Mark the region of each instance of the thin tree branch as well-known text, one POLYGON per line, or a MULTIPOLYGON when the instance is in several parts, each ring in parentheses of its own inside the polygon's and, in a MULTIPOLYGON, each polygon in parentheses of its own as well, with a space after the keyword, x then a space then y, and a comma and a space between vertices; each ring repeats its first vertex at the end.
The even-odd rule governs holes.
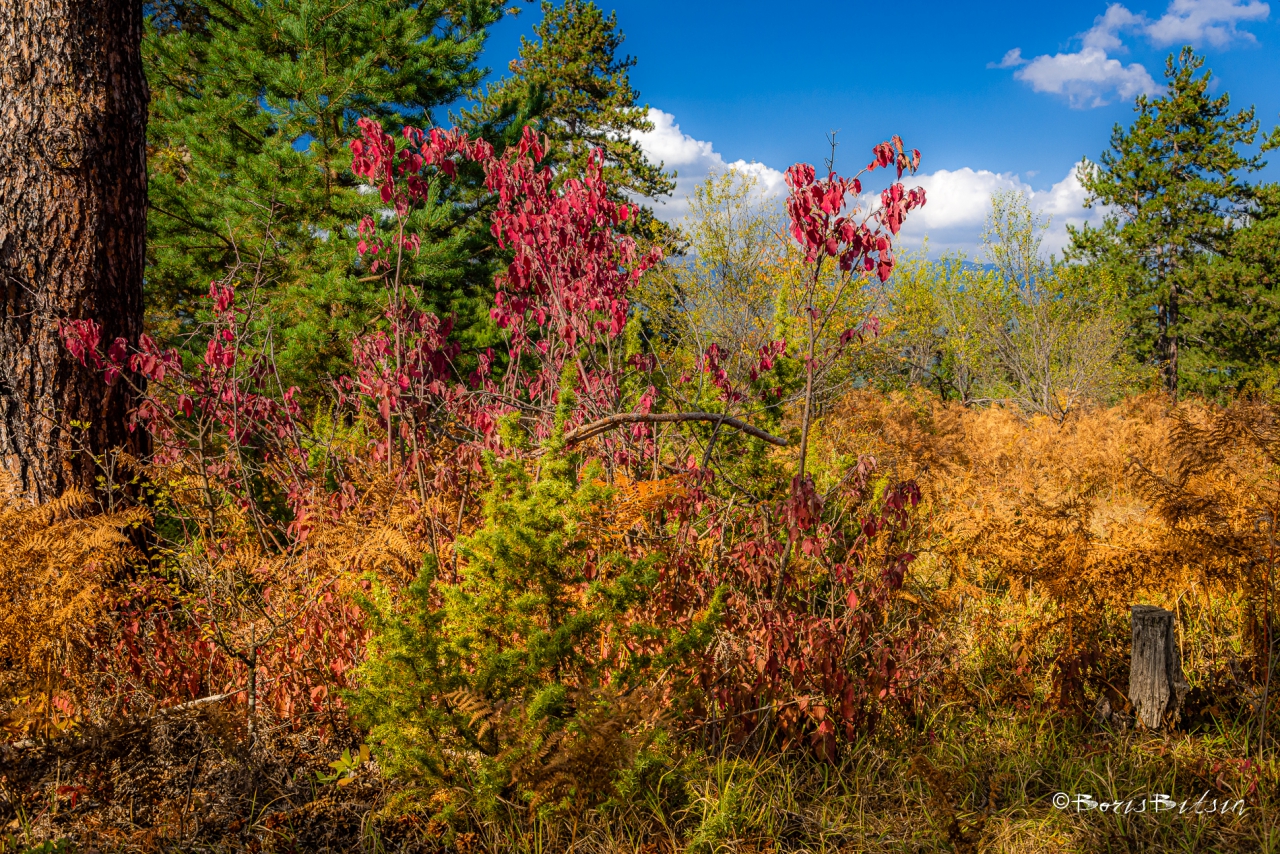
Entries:
POLYGON ((785 440, 736 418, 719 413, 703 412, 684 412, 661 414, 625 413, 613 415, 570 430, 564 436, 565 445, 575 444, 626 424, 643 423, 678 423, 694 421, 716 422, 736 429, 749 435, 780 447, 786 447, 789 443, 785 440))

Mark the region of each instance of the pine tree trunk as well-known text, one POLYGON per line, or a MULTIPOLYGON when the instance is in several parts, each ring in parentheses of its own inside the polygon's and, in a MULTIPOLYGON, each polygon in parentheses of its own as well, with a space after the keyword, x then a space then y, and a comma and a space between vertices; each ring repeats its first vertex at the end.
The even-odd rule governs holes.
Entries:
POLYGON ((81 449, 97 454, 121 445, 138 452, 139 439, 124 426, 131 401, 124 381, 106 388, 99 375, 73 361, 58 337, 61 320, 91 318, 101 323, 103 346, 120 336, 134 343, 142 329, 146 202, 145 138, 148 92, 141 59, 142 7, 140 0, 5 0, 0 6, 0 307, 0 466, 32 500, 46 500, 71 485, 92 486, 96 472, 92 458, 81 449), (73 429, 71 421, 89 424, 73 429))
POLYGON ((1173 612, 1149 605, 1133 605, 1131 614, 1132 642, 1129 699, 1133 704, 1137 719, 1149 729, 1159 729, 1164 725, 1166 713, 1177 713, 1188 690, 1183 674, 1175 633, 1173 612))
POLYGON ((1169 286, 1168 306, 1166 308, 1166 329, 1164 335, 1164 362, 1163 367, 1165 388, 1176 401, 1178 393, 1178 343, 1179 295, 1177 283, 1172 281, 1169 286))

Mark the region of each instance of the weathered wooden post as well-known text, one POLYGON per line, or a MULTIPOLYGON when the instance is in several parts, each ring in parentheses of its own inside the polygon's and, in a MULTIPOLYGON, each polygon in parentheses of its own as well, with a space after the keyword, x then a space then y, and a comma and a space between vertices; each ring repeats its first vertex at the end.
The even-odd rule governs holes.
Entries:
POLYGON ((1150 605, 1133 605, 1131 614, 1132 642, 1129 699, 1133 704, 1137 720, 1150 729, 1159 729, 1163 724, 1166 713, 1178 711, 1189 688, 1184 678, 1175 633, 1173 612, 1150 605))

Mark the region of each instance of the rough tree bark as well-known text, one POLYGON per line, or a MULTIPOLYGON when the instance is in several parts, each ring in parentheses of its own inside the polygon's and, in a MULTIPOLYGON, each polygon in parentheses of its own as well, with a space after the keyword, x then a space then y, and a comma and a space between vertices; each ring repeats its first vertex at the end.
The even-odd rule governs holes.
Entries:
POLYGON ((1184 678, 1175 633, 1173 612, 1155 606, 1133 605, 1131 614, 1132 640, 1129 698, 1133 704, 1137 720, 1150 729, 1158 729, 1163 726, 1166 714, 1176 712, 1180 707, 1189 687, 1184 678))
POLYGON ((124 425, 131 402, 124 382, 107 389, 98 375, 74 362, 60 342, 58 328, 61 320, 91 318, 102 324, 104 345, 121 336, 133 343, 141 332, 146 206, 145 131, 148 91, 141 60, 142 10, 141 0, 5 0, 0 5, 0 308, 0 465, 27 497, 42 502, 71 485, 91 486, 95 479, 94 461, 81 448, 100 454, 116 446, 140 449, 124 425), (89 424, 86 429, 71 428, 72 420, 89 424))

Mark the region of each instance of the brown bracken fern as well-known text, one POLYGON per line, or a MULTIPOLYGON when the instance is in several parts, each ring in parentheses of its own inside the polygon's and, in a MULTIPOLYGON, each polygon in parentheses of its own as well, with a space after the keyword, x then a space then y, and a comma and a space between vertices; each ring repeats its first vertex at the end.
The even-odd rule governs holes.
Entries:
POLYGON ((1124 614, 1134 602, 1176 603, 1180 597, 1237 596, 1247 605, 1245 634, 1254 639, 1254 670, 1262 663, 1273 590, 1273 571, 1279 558, 1277 516, 1280 511, 1280 408, 1265 401, 1241 400, 1224 409, 1198 400, 1174 404, 1159 396, 1136 397, 1110 408, 1081 411, 1062 423, 1000 407, 978 409, 943 403, 925 394, 883 396, 867 393, 852 395, 830 422, 832 455, 871 453, 896 476, 917 478, 924 493, 931 543, 922 560, 941 576, 942 598, 955 606, 980 598, 992 584, 1046 596, 1052 607, 1026 631, 1028 643, 1053 631, 1061 639, 1056 664, 1060 670, 1079 669, 1104 620, 1124 614))
POLYGON ((142 507, 106 514, 98 513, 91 495, 73 488, 53 501, 32 507, 17 497, 10 483, 0 481, 0 720, 6 733, 47 733, 76 718, 76 703, 90 676, 90 641, 107 609, 113 582, 126 564, 139 556, 122 531, 147 521, 149 515, 142 507))

